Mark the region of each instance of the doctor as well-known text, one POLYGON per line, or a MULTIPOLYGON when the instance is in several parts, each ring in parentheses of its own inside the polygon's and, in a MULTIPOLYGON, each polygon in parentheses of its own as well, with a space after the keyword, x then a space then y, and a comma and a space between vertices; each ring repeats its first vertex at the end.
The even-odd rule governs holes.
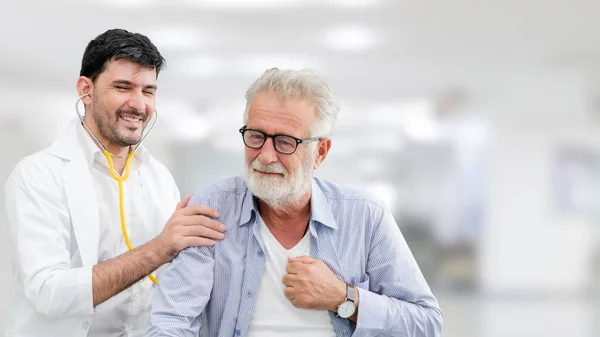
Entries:
MULTIPOLYGON (((152 157, 144 147, 138 147, 130 164, 130 174, 123 184, 124 214, 133 250, 128 250, 121 227, 118 184, 111 176, 107 159, 91 134, 111 153, 117 176, 125 173, 125 160, 132 148, 139 143, 149 122, 153 120, 158 75, 165 60, 146 36, 115 29, 103 33, 89 43, 84 53, 77 90, 86 111, 84 119, 90 130, 85 129, 78 118, 69 124, 62 135, 48 148, 23 159, 16 166, 5 186, 7 223, 11 242, 13 273, 9 315, 6 336, 24 337, 143 336, 147 322, 154 282, 146 276, 170 261, 185 247, 213 245, 215 239, 223 239, 224 226, 215 220, 219 216, 211 209, 201 205, 187 206, 189 195, 182 200, 173 178, 165 166, 152 157)), ((154 274, 160 283, 160 274, 154 274)))

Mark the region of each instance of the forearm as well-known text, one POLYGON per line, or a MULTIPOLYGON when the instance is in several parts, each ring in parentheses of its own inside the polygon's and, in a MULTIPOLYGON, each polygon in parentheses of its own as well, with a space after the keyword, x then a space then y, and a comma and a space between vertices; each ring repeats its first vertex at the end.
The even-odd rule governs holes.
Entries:
POLYGON ((213 283, 214 253, 210 247, 193 247, 184 250, 173 260, 164 273, 153 297, 147 332, 145 336, 149 337, 184 336, 198 336, 202 322, 201 315, 211 296, 213 283))
POLYGON ((121 255, 96 265, 92 268, 92 280, 93 302, 94 307, 100 304, 124 290, 148 275, 168 261, 155 247, 155 243, 151 241, 146 244, 136 248, 121 255))
POLYGON ((419 337, 437 337, 441 336, 443 324, 443 316, 437 300, 432 293, 415 260, 394 218, 388 209, 384 209, 379 225, 376 229, 370 246, 366 270, 360 279, 358 284, 360 300, 357 323, 354 336, 396 336, 419 337))
POLYGON ((410 302, 374 293, 360 288, 360 310, 358 313, 357 326, 355 336, 399 336, 422 337, 436 337, 441 336, 443 321, 442 313, 438 307, 430 306, 423 304, 410 302))

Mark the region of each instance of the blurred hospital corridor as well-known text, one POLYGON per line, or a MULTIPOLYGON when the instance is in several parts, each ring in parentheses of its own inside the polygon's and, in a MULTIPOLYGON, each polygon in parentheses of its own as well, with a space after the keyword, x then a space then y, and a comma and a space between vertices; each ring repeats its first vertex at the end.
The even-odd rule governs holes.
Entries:
MULTIPOLYGON (((445 337, 557 336, 600 337, 600 74, 600 0, 518 1, 292 0, 120 0, 78 1, 0 0, 0 141, 3 150, 0 168, 2 187, 18 160, 48 146, 75 116, 76 83, 86 43, 109 28, 121 28, 147 35, 166 58, 167 66, 158 78, 156 104, 160 121, 144 144, 172 173, 182 193, 193 193, 214 180, 244 173, 244 145, 239 133, 245 104, 244 94, 249 85, 268 68, 315 68, 331 85, 342 105, 327 161, 314 173, 318 177, 363 188, 387 203, 443 311, 445 337)), ((12 275, 2 192, 0 199, 0 335, 5 332, 9 285, 12 275)))

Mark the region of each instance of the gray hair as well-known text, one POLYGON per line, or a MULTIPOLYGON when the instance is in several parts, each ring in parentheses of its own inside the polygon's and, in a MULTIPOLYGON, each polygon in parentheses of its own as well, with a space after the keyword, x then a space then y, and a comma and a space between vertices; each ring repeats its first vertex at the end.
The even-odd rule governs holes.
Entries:
POLYGON ((276 68, 272 68, 265 71, 263 75, 254 82, 249 88, 246 93, 246 105, 244 115, 244 124, 247 123, 249 110, 252 102, 258 94, 265 91, 272 94, 276 93, 280 95, 282 99, 292 98, 305 99, 311 100, 317 106, 317 120, 312 127, 310 137, 329 137, 336 121, 340 108, 339 104, 334 96, 330 86, 313 70, 280 70, 276 68))

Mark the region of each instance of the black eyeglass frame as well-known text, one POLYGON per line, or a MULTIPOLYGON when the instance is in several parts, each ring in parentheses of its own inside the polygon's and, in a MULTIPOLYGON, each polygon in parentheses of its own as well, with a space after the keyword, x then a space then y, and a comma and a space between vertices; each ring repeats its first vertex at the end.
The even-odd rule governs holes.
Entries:
POLYGON ((282 154, 286 155, 290 155, 296 152, 299 144, 312 142, 317 141, 323 139, 323 137, 315 137, 306 139, 302 139, 292 136, 284 134, 277 134, 271 135, 264 132, 260 130, 248 128, 247 129, 245 125, 239 129, 240 134, 241 133, 244 144, 249 148, 255 149, 259 149, 263 147, 268 137, 272 139, 273 146, 276 151, 282 154), (293 139, 295 142, 295 147, 293 151, 288 153, 280 151, 276 146, 276 137, 287 137, 293 139), (246 131, 252 131, 257 132, 263 135, 263 141, 261 145, 257 147, 249 146, 246 142, 244 135, 246 131))

